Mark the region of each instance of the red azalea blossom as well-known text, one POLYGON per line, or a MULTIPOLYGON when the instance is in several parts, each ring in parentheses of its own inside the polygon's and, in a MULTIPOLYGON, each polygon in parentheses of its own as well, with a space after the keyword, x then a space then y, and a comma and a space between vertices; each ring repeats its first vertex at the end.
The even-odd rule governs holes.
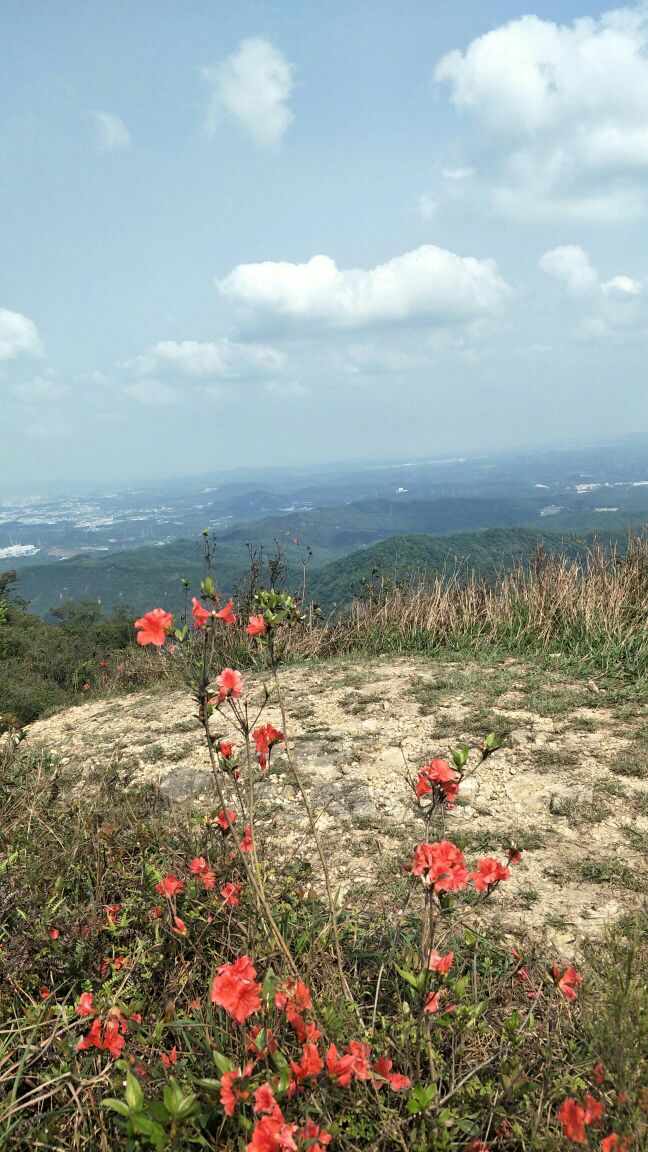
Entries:
POLYGON ((331 1044, 325 1055, 325 1064, 329 1078, 335 1083, 341 1087, 345 1087, 351 1082, 353 1071, 353 1056, 349 1054, 340 1056, 335 1045, 331 1044))
POLYGON ((213 979, 211 990, 211 1001, 224 1008, 237 1022, 242 1023, 261 1006, 261 985, 255 982, 256 970, 248 956, 242 956, 232 964, 228 963, 219 967, 217 974, 213 979))
POLYGON ((430 764, 423 767, 419 773, 416 786, 416 795, 420 798, 431 793, 436 786, 451 807, 459 789, 459 778, 457 773, 445 760, 435 759, 430 764))
POLYGON ((46 985, 40 988, 39 994, 41 1001, 46 1000, 51 994, 50 990, 46 985))
POLYGON ((240 672, 226 667, 216 678, 216 682, 219 688, 218 702, 221 703, 226 699, 230 697, 237 698, 241 696, 243 688, 243 680, 240 672))
POLYGON ((440 1008, 441 989, 430 993, 426 1001, 423 1011, 426 1013, 436 1013, 440 1008))
POLYGON ((130 963, 129 958, 122 956, 118 956, 113 958, 113 964, 116 971, 120 971, 123 967, 127 967, 130 963))
POLYGON ((244 831, 244 835, 240 842, 241 851, 245 853, 251 853, 253 849, 253 843, 250 825, 247 825, 244 831))
POLYGON ((601 1140, 601 1152, 630 1152, 630 1139, 626 1136, 620 1136, 614 1132, 601 1140))
POLYGON ((443 956, 435 950, 431 950, 428 957, 427 968, 436 972, 440 975, 446 975, 450 970, 452 966, 454 958, 454 952, 450 952, 443 956))
POLYGON ((559 1121, 567 1138, 575 1143, 586 1144, 585 1128, 586 1120, 586 1110, 572 1098, 568 1098, 563 1103, 557 1115, 559 1121))
POLYGON ((425 883, 433 887, 435 891, 454 891, 467 888, 468 873, 462 852, 448 840, 431 844, 426 843, 416 846, 410 865, 413 874, 422 876, 425 883))
POLYGON ((269 1027, 265 1029, 260 1025, 256 1025, 250 1030, 246 1044, 246 1052, 254 1054, 258 1058, 265 1058, 277 1050, 277 1043, 269 1027), (266 1045, 259 1048, 259 1043, 266 1045))
POLYGON ((260 768, 266 770, 270 751, 275 744, 284 740, 284 734, 269 723, 253 731, 252 735, 255 742, 260 768))
POLYGON ((588 1092, 585 1097, 585 1104, 586 1110, 585 1123, 589 1124, 597 1122, 603 1117, 604 1111, 604 1105, 590 1094, 588 1092))
POLYGON ((332 1137, 325 1129, 319 1127, 315 1122, 308 1118, 305 1127, 299 1130, 298 1136, 304 1143, 309 1152, 324 1152, 324 1147, 330 1144, 332 1137))
POLYGON ((174 1045, 168 1054, 162 1052, 160 1057, 164 1067, 168 1070, 171 1066, 176 1064, 177 1058, 177 1047, 174 1045))
POLYGON ((211 613, 203 607, 203 606, 197 598, 193 597, 192 600, 192 614, 194 621, 194 628, 199 629, 205 626, 210 617, 211 613))
POLYGON ((184 882, 177 879, 176 875, 170 874, 155 885, 155 890, 162 895, 170 899, 184 890, 184 882))
POLYGON ((238 1084, 241 1080, 246 1081, 253 1069, 253 1063, 248 1061, 243 1070, 239 1069, 222 1073, 220 1084, 220 1097, 225 1113, 229 1116, 233 1115, 238 1101, 248 1099, 250 1094, 245 1084, 238 1084))
POLYGON ((509 879, 510 873, 508 867, 504 866, 492 857, 487 857, 478 861, 477 867, 478 871, 469 875, 477 892, 482 892, 490 888, 498 882, 509 879))
POLYGON ((210 868, 204 857, 198 857, 192 859, 189 864, 189 870, 193 875, 200 876, 204 874, 210 868))
POLYGON ((371 1054, 371 1049, 369 1044, 353 1040, 348 1044, 346 1050, 353 1060, 352 1067, 353 1074, 356 1079, 365 1081, 371 1079, 371 1070, 369 1065, 369 1061, 371 1054))
POLYGON ((239 896, 243 887, 243 883, 238 883, 228 882, 221 891, 220 894, 224 902, 225 906, 235 906, 239 904, 239 896))
POLYGON ((75 1011, 81 1016, 86 1017, 93 1014, 93 994, 89 992, 81 993, 78 1003, 75 1007, 75 1011))
POLYGON ((200 878, 205 889, 210 890, 216 888, 216 874, 212 869, 208 868, 201 876, 200 878))
POLYGON ((252 636, 257 636, 263 634, 266 630, 266 626, 264 618, 262 615, 253 615, 248 618, 250 619, 246 628, 246 632, 252 636))
POLYGON ((254 1111, 261 1114, 267 1114, 272 1115, 276 1110, 278 1106, 274 1094, 270 1085, 266 1082, 254 1091, 254 1111))
POLYGON ((602 1086, 604 1082, 605 1078, 605 1067, 603 1063, 598 1063, 593 1070, 593 1077, 594 1081, 598 1086, 602 1086))
POLYGON ((173 915, 173 926, 174 930, 181 936, 186 937, 190 934, 185 922, 180 917, 173 915))
POLYGON ((167 631, 173 624, 173 615, 160 608, 156 608, 143 615, 140 619, 135 621, 135 628, 138 629, 137 642, 141 645, 152 644, 159 647, 164 645, 167 635, 167 631))
POLYGON ((252 1139, 246 1146, 246 1152, 297 1152, 297 1146, 294 1140, 296 1124, 286 1124, 279 1108, 272 1116, 264 1116, 257 1122, 253 1130, 252 1139))
POLYGON ((218 747, 220 755, 226 760, 228 760, 232 756, 234 747, 232 742, 221 740, 218 747))
POLYGON ((77 1050, 82 1051, 94 1047, 100 1050, 108 1051, 115 1059, 119 1058, 125 1043, 124 1038, 120 1033, 119 1023, 112 1021, 107 1021, 102 1038, 101 1031, 102 1026, 100 1018, 96 1017, 89 1031, 79 1042, 76 1046, 77 1050))
POLYGON ((236 622, 236 617, 233 611, 233 601, 231 598, 224 607, 215 613, 215 616, 225 622, 227 626, 233 626, 236 622))
POLYGON ((60 934, 59 930, 54 928, 50 930, 49 934, 51 939, 54 940, 58 939, 60 934))
POLYGON ((518 864, 521 860, 522 856, 522 850, 515 845, 511 845, 508 851, 508 865, 514 865, 518 864))
POLYGON ((154 918, 160 918, 163 913, 163 908, 160 906, 156 906, 151 909, 150 915, 154 918))
POLYGON ((373 1077, 377 1077, 376 1087, 381 1088, 386 1082, 393 1091, 399 1091, 411 1087, 411 1080, 406 1076, 392 1072, 393 1061, 385 1057, 381 1057, 376 1063, 373 1068, 373 1077))
POLYGON ((467 1146, 466 1152, 489 1152, 488 1146, 482 1141, 478 1138, 474 1139, 468 1147, 467 1146))
POLYGON ((218 814, 215 821, 224 832, 228 832, 230 830, 230 826, 236 822, 237 814, 235 810, 227 810, 227 815, 223 809, 218 814), (228 821, 228 816, 229 818, 229 824, 228 821))
POLYGON ((578 987, 583 981, 583 977, 571 966, 569 965, 561 977, 558 965, 554 964, 551 971, 554 982, 558 988, 566 998, 576 1000, 578 995, 578 987))
POLYGON ((121 904, 114 904, 105 906, 106 916, 106 926, 116 926, 116 918, 121 908, 121 904))
POLYGON ((301 1059, 298 1066, 291 1061, 291 1067, 298 1079, 316 1076, 323 1070, 324 1065, 319 1053, 315 1044, 307 1043, 303 1046, 301 1059))

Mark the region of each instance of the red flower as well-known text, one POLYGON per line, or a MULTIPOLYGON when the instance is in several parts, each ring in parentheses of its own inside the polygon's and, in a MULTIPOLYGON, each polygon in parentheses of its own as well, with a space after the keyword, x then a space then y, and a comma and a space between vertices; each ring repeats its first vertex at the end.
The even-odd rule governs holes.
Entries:
POLYGON ((174 1044, 168 1055, 165 1053, 161 1053, 161 1060, 164 1066, 167 1070, 177 1062, 177 1049, 174 1044))
POLYGON ((426 1013, 436 1013, 440 1007, 441 989, 430 993, 426 1001, 423 1011, 426 1013))
POLYGON ((93 1013, 93 993, 85 992, 80 995, 79 1001, 74 1010, 81 1016, 86 1017, 93 1013))
POLYGON ((325 1055, 325 1064, 329 1078, 335 1083, 341 1087, 347 1086, 351 1082, 353 1071, 354 1057, 350 1054, 340 1056, 335 1045, 331 1044, 325 1055))
POLYGON ((272 1115, 278 1107, 277 1103, 270 1085, 266 1082, 254 1091, 254 1111, 258 1113, 272 1115))
POLYGON ((223 899, 225 906, 235 906, 239 904, 239 896, 244 884, 228 882, 221 891, 220 894, 223 899))
POLYGON ((601 1152, 630 1152, 630 1139, 626 1136, 620 1136, 614 1132, 601 1140, 601 1152))
POLYGON ((371 1076, 371 1070, 369 1064, 371 1053, 370 1045, 366 1043, 353 1040, 349 1043, 346 1050, 351 1056, 353 1060, 352 1069, 354 1077, 359 1080, 368 1080, 371 1076))
POLYGON ((170 899, 184 890, 184 882, 177 879, 174 874, 169 874, 161 881, 155 885, 155 890, 162 895, 170 899))
POLYGON ((583 982, 583 978, 572 966, 568 966, 563 975, 560 975, 560 971, 557 964, 554 964, 551 971, 554 982, 559 989, 566 998, 576 1000, 578 995, 578 986, 583 982))
POLYGON ((488 1145, 487 1147, 486 1143, 477 1138, 470 1143, 465 1152, 489 1152, 488 1145))
POLYGON ((92 1047, 96 1047, 100 1050, 102 1046, 101 1037, 101 1021, 97 1016, 94 1020, 88 1033, 80 1040, 76 1046, 76 1050, 82 1051, 92 1047))
POLYGON ((222 609, 215 613, 216 617, 224 621, 229 626, 236 624, 236 617, 233 611, 233 601, 231 598, 226 605, 222 609))
POLYGON ((485 891, 501 881, 506 880, 511 876, 508 867, 503 866, 493 858, 487 857, 478 861, 477 867, 478 871, 469 875, 477 891, 481 892, 485 891))
POLYGON ((416 793, 419 798, 432 792, 435 785, 451 807, 459 789, 459 778, 457 773, 445 760, 435 759, 430 764, 423 767, 419 773, 416 788, 416 793))
POLYGON ((120 910, 121 906, 118 904, 113 904, 111 905, 105 906, 106 916, 106 927, 110 926, 115 927, 117 914, 120 910))
POLYGON ((245 853, 251 853, 253 849, 253 843, 250 825, 247 825, 244 831, 244 835, 240 842, 241 851, 245 853))
POLYGON ((211 997, 212 1002, 224 1008, 237 1022, 242 1023, 261 1006, 261 985, 255 982, 256 970, 248 956, 242 956, 232 964, 228 963, 220 966, 212 982, 211 997))
POLYGON ((243 1069, 222 1073, 220 1084, 220 1097, 225 1113, 229 1116, 233 1115, 238 1101, 248 1099, 250 1095, 246 1081, 253 1069, 253 1062, 248 1062, 243 1069), (243 1081, 242 1085, 239 1081, 243 1081))
POLYGON ((212 869, 208 868, 201 876, 201 878, 204 888, 208 890, 214 889, 216 885, 216 874, 212 869))
POLYGON ((228 760, 232 756, 234 747, 232 742, 221 740, 219 744, 219 752, 223 759, 228 760))
POLYGON ((116 1023, 107 1023, 104 1032, 102 1048, 110 1053, 115 1059, 119 1058, 125 1043, 124 1037, 120 1034, 119 1025, 116 1023))
POLYGON ((82 686, 82 690, 83 692, 87 692, 91 691, 91 687, 89 683, 85 682, 82 686))
POLYGON ((225 832, 229 831, 231 825, 235 823, 237 818, 237 814, 235 810, 227 810, 227 815, 224 810, 221 810, 216 817, 216 822, 221 829, 225 832), (229 817, 229 825, 228 821, 227 817, 229 817))
POLYGON ((593 1077, 594 1081, 598 1086, 602 1086, 604 1082, 605 1078, 605 1067, 603 1063, 598 1063, 593 1070, 593 1077))
POLYGON ((58 939, 60 934, 59 930, 54 928, 50 930, 49 934, 51 939, 54 940, 58 939))
POLYGON ((322 1070, 324 1066, 323 1062, 315 1045, 308 1043, 303 1046, 301 1059, 298 1065, 295 1061, 290 1061, 291 1070, 298 1081, 318 1075, 322 1070))
POLYGON ((221 703, 227 698, 232 697, 237 698, 241 696, 243 688, 243 680, 240 672, 226 667, 216 678, 216 682, 219 688, 219 693, 218 702, 221 703))
POLYGON ((137 642, 141 645, 152 644, 159 647, 164 645, 168 630, 173 624, 173 615, 160 608, 156 608, 145 614, 139 619, 135 621, 135 628, 138 629, 137 642))
POLYGON ((50 989, 46 986, 40 987, 39 993, 41 1001, 45 1000, 51 995, 50 989))
POLYGON ((585 1097, 586 1114, 585 1119, 585 1124, 590 1124, 598 1121, 603 1117, 604 1111, 604 1105, 590 1094, 588 1092, 585 1097))
POLYGON ((586 1121, 586 1110, 572 1098, 568 1098, 563 1103, 558 1113, 557 1117, 563 1128, 566 1137, 573 1142, 582 1144, 586 1143, 585 1125, 586 1121))
POLYGON ((189 864, 189 869, 193 875, 200 876, 210 869, 208 864, 204 857, 198 857, 191 860, 189 864))
POLYGON ((522 850, 515 845, 510 845, 508 852, 508 865, 514 865, 518 864, 521 860, 522 856, 522 850))
POLYGON ((262 615, 253 615, 249 617, 249 622, 246 628, 246 632, 252 636, 257 636, 263 634, 266 630, 266 626, 264 618, 262 615))
POLYGON ((252 1139, 246 1146, 246 1152, 296 1152, 297 1146, 294 1140, 296 1124, 286 1124, 279 1108, 273 1116, 264 1116, 257 1122, 253 1130, 252 1139))
POLYGON ((192 614, 194 621, 194 628, 199 629, 205 626, 210 617, 211 613, 203 607, 203 606, 197 598, 193 597, 192 600, 192 614))
POLYGON ((184 937, 188 937, 189 931, 184 921, 180 917, 173 915, 173 922, 174 930, 180 935, 184 937))
POLYGON ((435 950, 431 950, 428 957, 428 961, 427 965, 428 969, 435 971, 440 975, 446 975, 450 970, 452 966, 454 958, 454 954, 452 951, 445 955, 442 955, 435 950))
POLYGON ((298 1135, 300 1139, 308 1150, 308 1152, 324 1152, 324 1147, 330 1144, 332 1137, 325 1129, 319 1127, 315 1122, 308 1118, 305 1127, 299 1130, 298 1135))
POLYGON ((258 1058, 265 1058, 270 1054, 277 1050, 277 1043, 273 1036, 272 1031, 268 1028, 264 1029, 260 1024, 251 1028, 246 1044, 246 1052, 251 1053, 258 1058))
POLYGON ((379 1078, 375 1086, 380 1089, 386 1082, 394 1092, 411 1087, 411 1080, 406 1076, 392 1072, 393 1062, 386 1057, 382 1057, 376 1063, 373 1068, 373 1076, 379 1078))
POLYGON ((411 870, 414 875, 421 875, 425 883, 433 887, 435 891, 453 891, 467 888, 468 873, 462 852, 451 842, 442 841, 431 844, 421 844, 416 847, 411 862, 411 870))
POLYGON ((269 755, 274 744, 284 740, 284 735, 271 724, 267 724, 255 730, 252 734, 256 747, 260 768, 266 770, 269 755))

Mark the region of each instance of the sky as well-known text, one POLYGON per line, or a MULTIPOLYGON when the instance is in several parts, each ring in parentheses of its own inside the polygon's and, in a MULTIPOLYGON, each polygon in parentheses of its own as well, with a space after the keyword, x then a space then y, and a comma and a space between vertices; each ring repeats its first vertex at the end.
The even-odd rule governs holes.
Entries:
POLYGON ((648 3, 614 8, 588 0, 529 4, 460 0, 157 0, 57 0, 2 0, 0 18, 0 486, 115 481, 263 466, 497 451, 648 433, 648 3))

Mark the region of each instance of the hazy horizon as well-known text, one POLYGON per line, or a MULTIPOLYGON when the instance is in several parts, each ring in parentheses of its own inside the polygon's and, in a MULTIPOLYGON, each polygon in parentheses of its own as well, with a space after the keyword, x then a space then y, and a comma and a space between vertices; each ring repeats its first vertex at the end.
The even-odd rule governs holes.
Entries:
POLYGON ((0 182, 5 207, 0 223, 4 257, 0 271, 0 482, 4 491, 139 483, 245 468, 301 467, 548 449, 648 434, 645 369, 648 346, 648 5, 566 0, 525 4, 378 0, 373 6, 330 0, 314 5, 188 0, 183 4, 93 5, 6 0, 1 22, 11 54, 1 77, 0 182))

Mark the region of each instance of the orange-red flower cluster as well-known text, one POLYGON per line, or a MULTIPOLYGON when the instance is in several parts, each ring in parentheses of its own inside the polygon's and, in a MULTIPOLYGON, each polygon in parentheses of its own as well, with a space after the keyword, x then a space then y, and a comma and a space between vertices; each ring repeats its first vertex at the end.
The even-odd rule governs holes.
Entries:
POLYGON ((567 999, 576 1000, 578 996, 579 985, 583 983, 583 977, 575 970, 573 966, 568 966, 562 976, 558 965, 554 964, 551 971, 552 977, 556 986, 567 999))
POLYGON ((235 962, 221 965, 213 979, 210 995, 212 1002, 224 1008, 238 1023, 242 1023, 261 1007, 261 985, 256 982, 256 970, 248 956, 241 956, 235 962))
POLYGON ((240 698, 243 688, 243 680, 240 672, 226 667, 216 678, 216 683, 219 689, 218 702, 219 704, 228 698, 240 698))
POLYGON ((254 730, 252 734, 255 743, 259 765, 263 772, 267 769, 269 759, 271 751, 274 745, 285 740, 283 733, 275 728, 272 724, 269 723, 254 730))
POLYGON ((434 792, 444 799, 449 807, 453 807, 455 799, 459 789, 460 778, 458 773, 443 759, 435 759, 430 764, 423 767, 419 772, 416 787, 416 794, 419 799, 434 792))
POLYGON ((601 1120, 604 1112, 603 1104, 590 1095, 586 1093, 584 1105, 579 1104, 575 1099, 569 1098, 564 1101, 558 1113, 558 1119, 567 1138, 575 1143, 583 1144, 587 1143, 586 1127, 601 1120))
POLYGON ((173 615, 158 607, 148 612, 135 622, 135 627, 138 631, 137 642, 141 645, 151 644, 158 647, 163 646, 166 640, 168 631, 173 625, 173 615))

